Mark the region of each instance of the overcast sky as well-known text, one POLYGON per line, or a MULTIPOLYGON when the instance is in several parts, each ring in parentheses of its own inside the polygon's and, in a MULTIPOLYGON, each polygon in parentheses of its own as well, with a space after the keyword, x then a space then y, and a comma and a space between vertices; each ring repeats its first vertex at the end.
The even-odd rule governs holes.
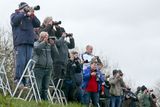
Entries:
MULTIPOLYGON (((121 68, 127 78, 131 80, 136 86, 141 85, 145 85, 150 87, 155 85, 158 80, 160 80, 160 0, 26 0, 27 3, 32 6, 37 5, 37 4, 41 6, 41 10, 36 12, 37 17, 42 21, 47 16, 52 16, 54 20, 62 20, 62 26, 65 28, 67 32, 73 32, 76 42, 76 46, 82 49, 88 44, 93 45, 95 54, 101 56, 107 56, 110 64, 114 65, 118 63, 119 68, 121 68)), ((10 15, 18 6, 21 0, 0 0, 0 8, 0 27, 6 27, 10 26, 10 15)))

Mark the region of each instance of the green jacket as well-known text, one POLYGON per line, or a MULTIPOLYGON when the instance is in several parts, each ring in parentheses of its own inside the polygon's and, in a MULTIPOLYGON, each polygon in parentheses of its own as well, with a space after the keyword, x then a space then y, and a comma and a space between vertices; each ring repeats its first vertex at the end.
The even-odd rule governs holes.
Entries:
POLYGON ((43 41, 36 41, 34 44, 33 54, 33 58, 36 62, 35 67, 46 68, 52 68, 53 64, 53 63, 54 58, 52 61, 51 52, 53 52, 56 54, 59 54, 57 49, 55 45, 53 45, 51 46, 50 44, 43 41))
POLYGON ((112 77, 112 79, 111 77, 109 81, 111 85, 110 92, 110 94, 114 96, 119 96, 123 95, 123 87, 125 87, 125 84, 122 78, 118 78, 112 77))
POLYGON ((139 96, 138 99, 139 97, 140 107, 151 107, 150 99, 150 95, 146 93, 141 93, 137 96, 139 96))

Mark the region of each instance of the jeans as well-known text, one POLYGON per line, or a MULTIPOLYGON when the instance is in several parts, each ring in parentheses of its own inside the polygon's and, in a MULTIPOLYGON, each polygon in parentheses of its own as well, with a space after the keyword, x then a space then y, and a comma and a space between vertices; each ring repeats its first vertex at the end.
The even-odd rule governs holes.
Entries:
POLYGON ((36 79, 36 80, 38 87, 41 97, 43 100, 47 100, 47 93, 50 81, 51 77, 51 73, 52 69, 42 68, 35 68, 34 71, 36 79))
POLYGON ((121 96, 111 96, 111 107, 120 107, 121 103, 121 96))
MULTIPOLYGON (((16 63, 15 67, 16 65, 15 80, 19 80, 20 79, 27 64, 30 59, 31 59, 33 47, 32 45, 19 45, 21 46, 16 46, 15 49, 16 56, 16 60, 15 65, 16 63)), ((22 79, 23 84, 26 84, 26 82, 24 78, 23 77, 23 81, 22 79)))
POLYGON ((100 103, 100 107, 110 107, 110 99, 108 98, 100 98, 100 102, 98 103, 100 103))
POLYGON ((93 103, 94 107, 99 107, 99 93, 97 92, 98 93, 92 92, 86 92, 85 90, 83 97, 83 104, 87 107, 89 107, 90 102, 90 98, 92 101, 92 105, 93 103))

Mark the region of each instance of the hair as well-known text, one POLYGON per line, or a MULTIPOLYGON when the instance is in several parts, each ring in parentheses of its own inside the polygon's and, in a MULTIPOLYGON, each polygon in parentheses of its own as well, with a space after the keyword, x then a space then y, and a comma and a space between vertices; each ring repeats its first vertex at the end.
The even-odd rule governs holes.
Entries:
POLYGON ((118 72, 118 70, 114 69, 113 71, 113 75, 117 74, 118 72))
POLYGON ((46 35, 48 36, 48 33, 43 31, 39 34, 39 39, 40 41, 43 40, 46 35))
POLYGON ((79 53, 76 51, 71 51, 70 53, 74 55, 79 53))
POLYGON ((94 48, 92 47, 94 46, 88 45, 87 45, 86 48, 87 49, 90 47, 94 48))
POLYGON ((50 16, 48 17, 46 17, 43 22, 43 25, 45 25, 49 23, 49 21, 53 20, 54 19, 50 16))

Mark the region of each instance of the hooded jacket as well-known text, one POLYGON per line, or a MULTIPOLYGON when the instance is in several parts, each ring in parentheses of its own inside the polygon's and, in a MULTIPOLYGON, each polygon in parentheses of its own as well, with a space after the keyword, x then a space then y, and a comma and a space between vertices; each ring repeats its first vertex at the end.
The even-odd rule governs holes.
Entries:
POLYGON ((32 45, 33 47, 35 36, 36 38, 36 35, 33 28, 39 27, 40 26, 40 22, 38 18, 36 16, 30 17, 27 16, 25 12, 24 13, 17 11, 11 15, 11 23, 13 35, 13 43, 15 48, 16 46, 25 44, 28 45, 32 45))

